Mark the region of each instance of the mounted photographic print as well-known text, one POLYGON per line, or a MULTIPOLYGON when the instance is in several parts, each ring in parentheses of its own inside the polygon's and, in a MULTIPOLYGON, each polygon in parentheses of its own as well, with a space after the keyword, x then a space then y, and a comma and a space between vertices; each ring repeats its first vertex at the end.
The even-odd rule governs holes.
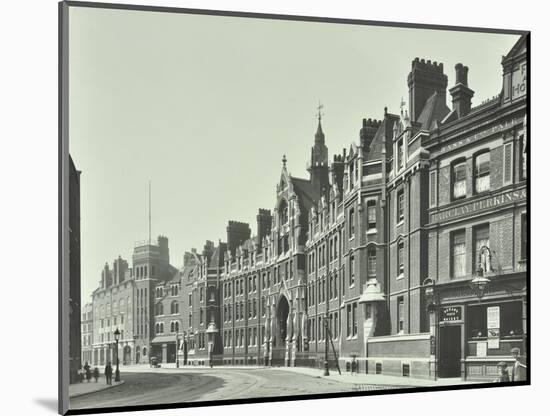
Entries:
POLYGON ((321 18, 75 2, 60 2, 60 414, 291 400, 529 384, 529 32, 321 18))

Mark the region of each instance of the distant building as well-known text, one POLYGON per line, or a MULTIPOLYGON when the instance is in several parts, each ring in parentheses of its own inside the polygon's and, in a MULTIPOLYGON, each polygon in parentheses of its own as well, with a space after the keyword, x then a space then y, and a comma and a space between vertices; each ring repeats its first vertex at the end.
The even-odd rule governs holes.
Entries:
POLYGON ((69 369, 70 373, 69 378, 70 383, 78 382, 78 372, 81 366, 81 324, 80 320, 81 310, 81 245, 80 222, 80 176, 81 172, 77 170, 71 157, 69 157, 69 311, 69 369))
POLYGON ((94 318, 93 327, 93 365, 104 365, 108 362, 114 363, 116 358, 114 332, 118 329, 120 333, 118 356, 122 365, 134 363, 148 363, 150 358, 151 345, 155 335, 155 289, 160 282, 164 283, 172 280, 177 275, 178 270, 169 264, 168 238, 159 235, 157 244, 153 244, 149 241, 137 243, 133 253, 133 267, 129 269, 128 262, 119 256, 113 263, 112 270, 106 262, 102 271, 100 285, 92 294, 94 318))
POLYGON ((82 349, 81 360, 83 367, 85 363, 92 365, 93 359, 93 351, 92 347, 93 339, 93 303, 88 303, 83 306, 82 310, 81 323, 82 327, 81 332, 81 347, 82 349))

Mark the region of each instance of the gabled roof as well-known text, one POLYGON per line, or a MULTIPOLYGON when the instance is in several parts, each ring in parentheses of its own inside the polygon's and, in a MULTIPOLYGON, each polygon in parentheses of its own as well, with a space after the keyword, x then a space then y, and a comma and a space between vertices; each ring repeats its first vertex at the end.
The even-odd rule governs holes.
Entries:
POLYGON ((387 113, 376 132, 374 137, 372 140, 365 158, 366 161, 378 160, 382 158, 382 150, 384 146, 384 140, 385 138, 386 156, 389 157, 392 155, 392 140, 394 123, 399 120, 399 116, 387 113))
POLYGON ((527 35, 522 35, 507 54, 503 57, 502 61, 504 62, 512 59, 515 57, 523 54, 526 53, 527 43, 527 35))
POLYGON ((446 104, 446 98, 444 94, 439 94, 436 90, 426 102, 416 122, 420 124, 422 130, 431 130, 437 127, 437 123, 444 119, 445 117, 450 111, 446 104))

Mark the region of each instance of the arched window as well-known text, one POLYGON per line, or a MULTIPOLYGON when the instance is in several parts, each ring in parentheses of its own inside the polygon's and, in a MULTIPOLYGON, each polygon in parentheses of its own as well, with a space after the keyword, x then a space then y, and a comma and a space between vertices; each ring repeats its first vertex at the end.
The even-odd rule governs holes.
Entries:
POLYGON ((283 199, 279 207, 280 217, 280 223, 283 224, 287 224, 289 219, 288 210, 288 204, 285 199, 283 199))
POLYGON ((479 193, 491 190, 490 189, 490 151, 484 151, 483 153, 479 153, 475 158, 474 167, 475 165, 475 192, 479 193))
POLYGON ((355 232, 355 225, 354 210, 352 207, 349 211, 349 217, 348 222, 349 234, 350 238, 354 236, 355 232))
POLYGON ((179 321, 177 321, 174 323, 175 329, 174 333, 175 331, 176 333, 179 332, 179 321))
POLYGON ((179 303, 176 301, 172 301, 171 304, 171 314, 178 314, 179 312, 179 303))

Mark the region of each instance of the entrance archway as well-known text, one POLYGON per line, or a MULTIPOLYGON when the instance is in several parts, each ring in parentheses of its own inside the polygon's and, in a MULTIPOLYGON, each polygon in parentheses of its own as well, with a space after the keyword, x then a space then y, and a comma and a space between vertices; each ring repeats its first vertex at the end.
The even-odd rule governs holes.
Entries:
POLYGON ((277 323, 278 331, 276 339, 276 345, 281 347, 286 345, 287 327, 287 322, 289 311, 289 305, 287 300, 285 296, 282 296, 279 301, 277 309, 277 323))

